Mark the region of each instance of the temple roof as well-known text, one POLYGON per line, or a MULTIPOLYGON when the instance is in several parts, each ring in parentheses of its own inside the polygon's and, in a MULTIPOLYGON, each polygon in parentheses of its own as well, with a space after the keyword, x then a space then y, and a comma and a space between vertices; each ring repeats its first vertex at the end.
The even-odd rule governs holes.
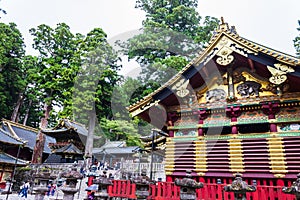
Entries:
MULTIPOLYGON (((58 125, 51 129, 43 129, 42 131, 43 133, 52 137, 56 138, 57 142, 63 141, 71 139, 81 143, 84 144, 85 144, 88 131, 86 127, 82 124, 68 120, 69 119, 63 119, 59 121, 58 125)), ((98 137, 94 136, 94 139, 98 137)))
POLYGON ((25 161, 21 159, 17 159, 17 163, 16 162, 16 158, 8 154, 1 152, 0 153, 0 163, 11 164, 15 164, 15 163, 18 165, 25 165, 29 164, 25 161))
POLYGON ((97 155, 104 154, 131 154, 135 153, 133 151, 140 147, 136 146, 132 146, 126 147, 126 142, 124 141, 111 141, 107 139, 104 145, 103 145, 99 148, 93 148, 93 154, 99 154, 97 155))
POLYGON ((68 154, 79 155, 83 155, 83 152, 77 148, 74 144, 71 143, 67 145, 62 147, 62 148, 55 150, 54 154, 55 153, 56 154, 68 154))
POLYGON ((99 154, 97 155, 107 154, 109 155, 110 154, 114 155, 119 154, 132 154, 136 153, 134 151, 140 147, 137 146, 132 146, 128 147, 118 147, 102 148, 103 147, 99 148, 94 148, 93 150, 93 154, 99 154))
POLYGON ((121 147, 125 147, 126 145, 126 141, 111 141, 107 139, 104 145, 101 146, 102 149, 111 148, 121 147))
POLYGON ((23 142, 26 142, 19 139, 14 137, 7 132, 1 128, 0 129, 0 143, 8 144, 19 145, 23 144, 23 142))
MULTIPOLYGON (((25 126, 21 124, 17 123, 7 120, 3 119, 2 122, 2 127, 4 131, 8 132, 11 136, 17 140, 26 142, 25 148, 26 147, 27 147, 32 150, 34 150, 34 147, 36 142, 36 138, 38 131, 38 129, 35 129, 31 127, 25 126)), ((44 151, 42 152, 50 154, 51 152, 51 150, 48 145, 50 143, 54 143, 56 142, 55 138, 47 136, 46 136, 45 140, 44 151)))
POLYGON ((220 71, 227 67, 220 62, 225 62, 232 58, 235 60, 231 63, 236 67, 242 67, 246 68, 250 71, 255 73, 267 80, 271 78, 276 73, 280 74, 284 73, 289 81, 291 88, 291 92, 300 91, 300 60, 295 57, 251 41, 238 35, 235 28, 230 26, 222 20, 222 22, 214 33, 207 47, 202 51, 176 75, 156 90, 128 107, 128 109, 132 116, 139 116, 148 121, 152 121, 156 119, 150 119, 147 113, 150 107, 153 107, 159 105, 170 106, 178 104, 176 90, 180 84, 183 85, 187 82, 192 89, 199 88, 203 85, 207 84, 207 79, 211 78, 210 75, 216 72, 215 69, 220 70, 220 71))

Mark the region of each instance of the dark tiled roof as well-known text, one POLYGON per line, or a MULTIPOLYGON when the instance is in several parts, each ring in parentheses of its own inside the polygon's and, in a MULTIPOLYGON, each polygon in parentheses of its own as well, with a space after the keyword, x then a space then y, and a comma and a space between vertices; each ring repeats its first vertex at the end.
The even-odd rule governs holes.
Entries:
MULTIPOLYGON (((17 136, 21 139, 27 142, 26 145, 26 147, 30 148, 32 151, 34 148, 36 140, 37 132, 31 129, 27 129, 23 127, 19 126, 15 126, 14 123, 11 123, 10 125, 17 136)), ((44 153, 51 153, 51 150, 48 145, 50 143, 56 143, 56 139, 46 135, 46 137, 44 149, 44 153)), ((8 132, 10 132, 9 128, 4 123, 3 125, 3 129, 8 132)))
MULTIPOLYGON (((71 139, 75 141, 80 142, 84 145, 85 145, 88 132, 87 128, 82 124, 80 124, 76 122, 71 121, 67 119, 61 119, 57 126, 51 129, 44 129, 41 131, 47 135, 54 137, 58 142, 62 140, 66 140, 71 139)), ((100 137, 94 135, 94 140, 96 140, 100 139, 100 137)))
POLYGON ((56 133, 61 133, 70 131, 71 129, 78 133, 80 135, 87 136, 88 132, 84 125, 74 122, 71 121, 66 119, 62 119, 57 126, 51 129, 44 129, 41 131, 47 134, 56 133))
POLYGON ((64 122, 67 128, 73 128, 79 133, 82 135, 83 135, 87 136, 88 132, 88 131, 85 127, 84 125, 74 122, 65 119, 64 122))
POLYGON ((46 159, 44 163, 61 163, 61 160, 62 156, 60 155, 54 154, 50 154, 47 159, 46 159))
POLYGON ((124 147, 126 146, 126 142, 124 141, 110 141, 108 139, 104 145, 99 148, 103 148, 101 149, 106 148, 104 149, 108 148, 120 147, 124 147))
POLYGON ((17 139, 12 136, 7 132, 1 128, 0 129, 0 142, 3 143, 13 144, 18 145, 23 144, 23 142, 17 139))
POLYGON ((73 154, 77 155, 75 154, 79 155, 78 154, 82 155, 83 154, 82 151, 77 148, 74 144, 70 143, 70 144, 65 146, 61 148, 56 150, 55 152, 56 154, 60 153, 65 154, 73 154))
MULTIPOLYGON (((0 154, 0 163, 2 163, 15 164, 16 160, 16 158, 7 154, 6 154, 2 152, 0 154)), ((26 161, 19 159, 17 161, 17 165, 25 165, 27 164, 26 161)))
POLYGON ((134 154, 134 152, 132 152, 140 147, 136 146, 131 146, 129 147, 123 147, 107 148, 94 148, 93 150, 93 154, 134 154))

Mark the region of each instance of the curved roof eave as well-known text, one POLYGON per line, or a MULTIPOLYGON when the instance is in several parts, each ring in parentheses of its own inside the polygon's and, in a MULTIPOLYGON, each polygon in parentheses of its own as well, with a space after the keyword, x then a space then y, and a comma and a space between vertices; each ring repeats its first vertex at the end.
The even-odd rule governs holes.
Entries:
POLYGON ((127 108, 130 113, 135 116, 148 109, 144 109, 143 111, 137 112, 137 109, 143 106, 147 106, 148 108, 160 102, 161 101, 153 98, 153 97, 164 90, 166 88, 172 85, 183 77, 182 75, 189 69, 193 66, 197 66, 201 64, 201 63, 205 64, 212 59, 212 55, 208 60, 207 57, 213 50, 221 41, 224 36, 233 41, 240 46, 256 54, 261 53, 268 55, 274 58, 280 62, 296 67, 300 66, 300 59, 295 57, 270 48, 264 46, 239 36, 238 34, 226 30, 220 32, 213 37, 206 48, 202 51, 190 62, 179 72, 168 81, 156 90, 143 98, 137 102, 131 105, 127 108))

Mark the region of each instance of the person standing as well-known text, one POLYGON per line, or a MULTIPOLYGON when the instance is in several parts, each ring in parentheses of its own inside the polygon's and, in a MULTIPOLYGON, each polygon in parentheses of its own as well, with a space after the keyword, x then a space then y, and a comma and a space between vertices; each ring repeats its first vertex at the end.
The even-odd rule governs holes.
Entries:
POLYGON ((55 191, 56 189, 56 187, 51 181, 48 186, 47 196, 51 196, 49 195, 54 196, 55 191))
POLYGON ((28 192, 30 185, 28 181, 27 181, 24 183, 23 184, 20 188, 21 190, 20 189, 19 195, 22 199, 23 196, 26 200, 27 198, 28 192))

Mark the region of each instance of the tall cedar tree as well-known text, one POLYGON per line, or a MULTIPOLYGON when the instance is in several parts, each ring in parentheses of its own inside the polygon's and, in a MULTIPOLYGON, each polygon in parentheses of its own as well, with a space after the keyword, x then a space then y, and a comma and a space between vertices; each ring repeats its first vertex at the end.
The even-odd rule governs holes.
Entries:
MULTIPOLYGON (((38 63, 39 69, 36 75, 36 87, 43 95, 43 111, 44 113, 41 119, 40 126, 41 130, 47 128, 50 116, 50 112, 53 111, 53 106, 60 107, 64 104, 65 93, 69 93, 72 89, 74 84, 74 79, 77 74, 80 63, 80 54, 78 54, 78 41, 83 35, 73 35, 70 30, 69 26, 64 23, 59 23, 55 29, 53 29, 47 25, 43 24, 29 30, 34 37, 34 41, 33 48, 39 51, 39 58, 38 63)), ((32 163, 38 163, 42 162, 42 153, 44 148, 45 136, 39 131, 33 154, 32 163)))
MULTIPOLYGON (((83 41, 81 48, 83 55, 83 62, 76 79, 72 101, 73 113, 73 117, 78 121, 88 126, 88 135, 85 150, 85 157, 90 158, 91 157, 93 146, 94 136, 94 132, 100 132, 100 128, 96 122, 96 121, 100 122, 100 118, 111 118, 112 114, 111 113, 110 105, 112 92, 120 77, 117 72, 121 67, 117 64, 119 59, 117 54, 113 50, 113 49, 108 43, 106 39, 106 35, 101 28, 97 28, 88 33, 87 37, 83 41)), ((86 160, 88 163, 90 159, 86 160)))
MULTIPOLYGON (((201 48, 207 44, 213 31, 218 25, 218 19, 206 16, 202 24, 202 19, 196 10, 198 5, 196 0, 138 0, 136 3, 136 7, 141 9, 146 12, 146 18, 143 22, 143 33, 133 37, 124 45, 129 59, 134 59, 140 64, 142 71, 140 79, 148 93, 149 93, 167 81, 187 64, 194 55, 199 52, 201 48)), ((139 93, 145 95, 145 92, 139 93)))
POLYGON ((17 28, 16 24, 12 23, 7 24, 3 23, 0 23, 0 108, 0 117, 10 119, 17 102, 21 97, 26 84, 23 79, 25 71, 22 65, 22 59, 25 53, 25 47, 24 42, 22 36, 20 32, 17 28))

